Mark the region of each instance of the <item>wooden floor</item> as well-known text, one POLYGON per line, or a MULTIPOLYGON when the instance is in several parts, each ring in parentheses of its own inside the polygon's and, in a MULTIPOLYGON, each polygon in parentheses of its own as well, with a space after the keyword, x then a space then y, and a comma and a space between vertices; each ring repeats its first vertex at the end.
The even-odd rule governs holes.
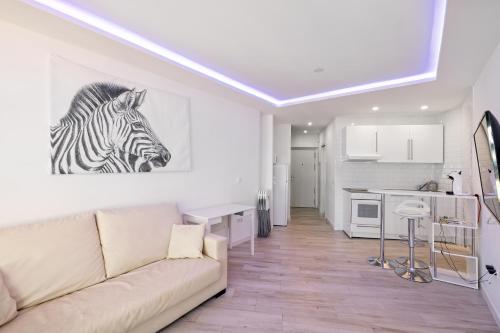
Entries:
MULTIPOLYGON (((333 332, 337 333, 358 332, 366 333, 417 332, 433 333, 488 332, 500 332, 479 291, 435 281, 429 284, 415 284, 400 278, 392 271, 368 266, 367 257, 378 253, 378 240, 348 239, 343 232, 336 232, 312 209, 294 209, 292 221, 288 227, 275 227, 270 238, 256 240, 256 253, 254 257, 249 256, 247 243, 232 249, 229 254, 229 285, 227 293, 222 297, 208 301, 161 332, 257 332, 261 333, 292 332, 333 332)), ((406 253, 406 247, 398 241, 390 241, 387 247, 388 254, 397 255, 406 253)))

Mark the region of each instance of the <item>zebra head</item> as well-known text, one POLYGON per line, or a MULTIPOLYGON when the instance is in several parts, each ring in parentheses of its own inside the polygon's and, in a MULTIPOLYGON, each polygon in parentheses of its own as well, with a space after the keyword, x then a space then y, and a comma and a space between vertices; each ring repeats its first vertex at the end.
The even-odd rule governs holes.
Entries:
POLYGON ((115 149, 137 157, 140 162, 138 171, 145 172, 151 171, 153 167, 165 167, 171 158, 171 154, 161 142, 152 129, 147 119, 138 109, 143 102, 146 94, 146 90, 138 92, 133 89, 122 93, 112 101, 112 107, 114 115, 112 126, 110 133, 110 142, 114 145, 115 149))

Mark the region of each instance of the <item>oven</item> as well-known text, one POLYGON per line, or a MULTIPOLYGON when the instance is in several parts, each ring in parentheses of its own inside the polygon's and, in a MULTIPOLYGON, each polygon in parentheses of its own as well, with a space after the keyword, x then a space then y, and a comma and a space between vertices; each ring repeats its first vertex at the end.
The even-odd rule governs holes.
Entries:
POLYGON ((351 198, 351 224, 355 225, 359 227, 368 227, 379 228, 381 219, 381 201, 376 199, 360 198, 351 198))
POLYGON ((344 231, 348 237, 373 238, 380 238, 381 207, 381 195, 379 194, 371 193, 366 190, 349 188, 344 188, 343 221, 343 227, 344 231))

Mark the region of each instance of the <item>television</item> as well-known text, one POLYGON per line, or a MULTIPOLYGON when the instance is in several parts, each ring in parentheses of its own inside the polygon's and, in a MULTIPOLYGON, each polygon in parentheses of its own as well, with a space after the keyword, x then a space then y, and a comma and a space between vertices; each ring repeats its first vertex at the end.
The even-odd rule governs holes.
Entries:
POLYGON ((482 192, 483 200, 487 208, 495 217, 500 222, 500 173, 499 169, 500 151, 500 124, 494 115, 489 111, 486 110, 474 134, 474 139, 482 192))

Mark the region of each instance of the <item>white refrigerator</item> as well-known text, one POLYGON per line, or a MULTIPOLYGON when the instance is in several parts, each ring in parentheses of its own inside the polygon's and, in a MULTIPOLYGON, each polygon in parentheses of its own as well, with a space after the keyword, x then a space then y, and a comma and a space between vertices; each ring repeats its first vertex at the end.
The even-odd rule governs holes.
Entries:
POLYGON ((276 164, 273 169, 273 224, 279 226, 286 226, 288 222, 289 210, 289 166, 285 164, 276 164))

